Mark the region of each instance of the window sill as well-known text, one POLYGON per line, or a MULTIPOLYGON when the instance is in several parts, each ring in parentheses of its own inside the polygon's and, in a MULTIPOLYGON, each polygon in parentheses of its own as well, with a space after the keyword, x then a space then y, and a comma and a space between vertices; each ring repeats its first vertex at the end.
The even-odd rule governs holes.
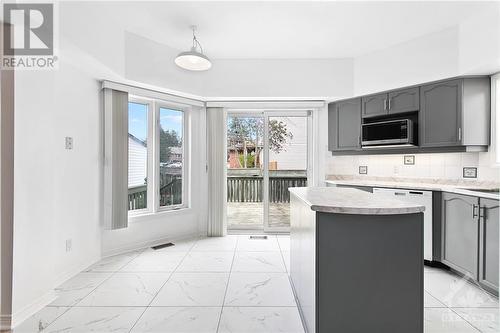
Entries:
POLYGON ((130 215, 128 219, 129 223, 137 223, 145 221, 149 221, 153 219, 160 218, 166 216, 172 216, 190 213, 192 212, 192 208, 188 207, 180 207, 180 208, 164 210, 160 210, 156 212, 147 212, 140 214, 138 214, 130 215))

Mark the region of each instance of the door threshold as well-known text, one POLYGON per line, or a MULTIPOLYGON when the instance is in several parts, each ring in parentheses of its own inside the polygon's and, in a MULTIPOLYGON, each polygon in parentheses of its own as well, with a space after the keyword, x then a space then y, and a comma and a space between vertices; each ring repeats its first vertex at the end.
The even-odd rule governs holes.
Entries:
POLYGON ((227 230, 227 234, 230 235, 288 235, 291 233, 288 231, 271 231, 265 232, 264 230, 252 229, 234 229, 232 230, 227 230))

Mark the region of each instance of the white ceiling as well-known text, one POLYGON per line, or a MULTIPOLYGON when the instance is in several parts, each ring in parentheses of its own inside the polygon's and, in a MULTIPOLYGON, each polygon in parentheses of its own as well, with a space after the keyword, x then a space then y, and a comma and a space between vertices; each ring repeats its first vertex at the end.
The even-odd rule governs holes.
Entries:
POLYGON ((498 10, 499 2, 351 2, 176 2, 115 1, 111 2, 65 3, 61 8, 61 15, 71 14, 86 15, 92 19, 91 24, 110 24, 180 50, 188 49, 191 45, 190 24, 198 25, 198 37, 209 57, 216 58, 332 58, 354 57, 398 44, 424 35, 451 27, 482 11, 498 10))

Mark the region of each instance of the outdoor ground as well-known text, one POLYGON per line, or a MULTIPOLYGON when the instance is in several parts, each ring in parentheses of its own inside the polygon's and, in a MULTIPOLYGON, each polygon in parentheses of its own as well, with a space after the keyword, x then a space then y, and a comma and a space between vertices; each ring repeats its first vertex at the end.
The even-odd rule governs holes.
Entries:
MULTIPOLYGON (((263 202, 227 202, 227 222, 229 228, 233 227, 241 229, 244 228, 251 229, 262 228, 263 224, 263 202)), ((269 209, 269 223, 271 227, 290 227, 289 210, 289 203, 271 203, 269 209)))

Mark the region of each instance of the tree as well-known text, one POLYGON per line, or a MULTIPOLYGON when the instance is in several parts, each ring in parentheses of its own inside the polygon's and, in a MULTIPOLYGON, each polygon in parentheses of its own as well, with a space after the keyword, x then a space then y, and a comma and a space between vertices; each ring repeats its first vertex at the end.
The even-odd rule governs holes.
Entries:
MULTIPOLYGON (((244 156, 243 159, 244 167, 246 167, 247 161, 246 155, 247 151, 247 143, 252 143, 255 148, 255 156, 258 157, 263 147, 263 138, 264 122, 263 118, 259 117, 252 118, 252 117, 247 118, 231 117, 228 122, 227 134, 228 140, 228 148, 238 151, 238 149, 243 149, 244 156)), ((286 149, 286 144, 288 140, 293 138, 293 134, 288 130, 286 122, 279 120, 273 119, 269 121, 269 147, 273 152, 278 153, 286 149)), ((256 160, 254 163, 260 164, 256 160)))
POLYGON ((181 147, 181 141, 178 136, 175 130, 163 130, 160 126, 160 163, 168 162, 171 152, 171 147, 181 147))
POLYGON ((286 122, 275 120, 274 119, 269 121, 269 148, 274 152, 278 154, 282 151, 286 151, 286 144, 288 139, 293 139, 293 133, 287 130, 287 126, 286 122))

